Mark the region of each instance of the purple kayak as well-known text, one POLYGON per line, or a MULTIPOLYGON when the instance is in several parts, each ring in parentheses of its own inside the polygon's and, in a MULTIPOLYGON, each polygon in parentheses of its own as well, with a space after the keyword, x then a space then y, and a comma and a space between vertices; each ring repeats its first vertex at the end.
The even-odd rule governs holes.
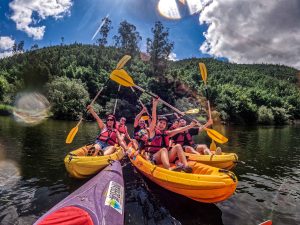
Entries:
POLYGON ((68 196, 52 208, 44 215, 40 219, 36 221, 34 225, 52 225, 56 224, 73 225, 123 225, 124 221, 124 184, 122 170, 119 161, 115 161, 86 183, 68 196))

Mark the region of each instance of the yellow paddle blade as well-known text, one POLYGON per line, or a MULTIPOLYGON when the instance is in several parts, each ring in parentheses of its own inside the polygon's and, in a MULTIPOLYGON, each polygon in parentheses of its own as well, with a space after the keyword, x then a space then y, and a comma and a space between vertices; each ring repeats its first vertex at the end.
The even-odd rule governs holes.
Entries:
POLYGON ((131 77, 124 69, 120 69, 122 70, 116 70, 112 71, 112 73, 110 75, 110 79, 111 79, 116 82, 120 85, 127 87, 130 87, 135 86, 135 85, 132 78, 131 77))
POLYGON ((202 78, 206 86, 207 76, 207 71, 206 67, 204 63, 199 63, 199 67, 202 78))
POLYGON ((185 114, 195 114, 199 113, 199 109, 191 109, 187 111, 186 110, 185 114))
POLYGON ((118 63, 116 67, 117 70, 118 68, 118 70, 123 68, 126 63, 131 59, 131 56, 129 55, 124 55, 120 61, 118 63))
POLYGON ((147 114, 146 116, 142 116, 141 119, 145 121, 149 119, 149 116, 147 114))
POLYGON ((216 145, 213 139, 210 145, 210 150, 212 151, 216 151, 217 146, 216 145))
POLYGON ((72 128, 68 135, 66 139, 66 144, 68 144, 72 143, 73 140, 78 131, 78 126, 74 126, 76 127, 72 128))
POLYGON ((209 137, 216 142, 222 144, 226 143, 228 140, 229 139, 225 137, 218 132, 212 129, 206 128, 204 129, 206 130, 209 137))

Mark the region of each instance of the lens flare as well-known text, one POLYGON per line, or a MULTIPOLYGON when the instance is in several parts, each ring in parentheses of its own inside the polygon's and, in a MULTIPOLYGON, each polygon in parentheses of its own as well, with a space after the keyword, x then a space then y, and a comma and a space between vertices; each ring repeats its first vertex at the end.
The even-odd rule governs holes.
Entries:
POLYGON ((22 93, 18 94, 15 103, 13 110, 13 114, 16 121, 27 125, 36 125, 40 123, 49 117, 50 108, 50 104, 46 97, 39 93, 35 92, 31 93, 22 93))

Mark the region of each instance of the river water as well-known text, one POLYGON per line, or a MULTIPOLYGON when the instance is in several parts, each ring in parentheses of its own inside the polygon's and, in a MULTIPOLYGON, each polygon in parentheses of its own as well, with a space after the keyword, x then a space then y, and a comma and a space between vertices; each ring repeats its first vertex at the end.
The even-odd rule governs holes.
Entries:
MULTIPOLYGON (((165 190, 147 180, 137 173, 127 160, 123 160, 123 170, 126 189, 125 214, 125 224, 209 224, 213 225, 258 224, 268 219, 272 219, 275 224, 300 224, 300 125, 279 127, 267 126, 223 126, 214 128, 229 138, 229 143, 222 146, 223 150, 237 153, 241 162, 234 170, 239 179, 237 190, 231 198, 218 204, 204 204, 196 202, 165 190)), ((31 224, 39 217, 57 203, 85 182, 76 180, 69 177, 64 167, 63 159, 68 152, 93 140, 98 133, 97 124, 86 122, 82 124, 72 144, 67 146, 64 142, 66 137, 71 128, 75 126, 76 122, 57 121, 49 120, 39 125, 32 127, 21 126, 9 117, 0 117, 0 224, 6 225, 13 224, 31 224)), ((202 142, 209 143, 209 139, 204 134, 199 137, 202 142)))

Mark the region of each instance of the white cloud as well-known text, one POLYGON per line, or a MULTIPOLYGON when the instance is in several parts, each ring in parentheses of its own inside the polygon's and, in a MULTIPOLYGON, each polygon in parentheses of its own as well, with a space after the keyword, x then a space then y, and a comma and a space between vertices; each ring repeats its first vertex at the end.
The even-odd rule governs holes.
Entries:
POLYGON ((299 0, 267 0, 263 1, 259 0, 230 0, 226 1, 222 0, 213 0, 211 4, 207 5, 202 12, 199 19, 201 24, 205 23, 208 24, 208 30, 205 34, 206 40, 200 48, 201 51, 218 57, 227 57, 231 62, 244 63, 266 63, 283 64, 295 67, 299 69, 300 65, 300 4, 299 0))
POLYGON ((0 58, 8 57, 9 56, 13 55, 12 48, 15 42, 14 40, 9 37, 5 36, 1 36, 3 37, 0 37, 0 58))
POLYGON ((66 15, 70 15, 70 9, 72 5, 72 0, 13 0, 9 5, 13 13, 11 18, 16 24, 17 29, 25 32, 28 36, 33 37, 33 39, 39 40, 43 38, 46 26, 31 26, 38 23, 40 19, 43 20, 48 17, 52 17, 56 19, 62 18, 66 15), (32 15, 36 13, 38 18, 34 18, 32 15))
POLYGON ((170 55, 168 57, 169 60, 173 61, 177 61, 178 59, 177 60, 177 55, 176 54, 172 52, 171 54, 170 52, 170 55))
POLYGON ((12 38, 6 36, 2 36, 1 38, 0 36, 0 50, 8 50, 12 48, 15 42, 15 41, 11 39, 12 38))

